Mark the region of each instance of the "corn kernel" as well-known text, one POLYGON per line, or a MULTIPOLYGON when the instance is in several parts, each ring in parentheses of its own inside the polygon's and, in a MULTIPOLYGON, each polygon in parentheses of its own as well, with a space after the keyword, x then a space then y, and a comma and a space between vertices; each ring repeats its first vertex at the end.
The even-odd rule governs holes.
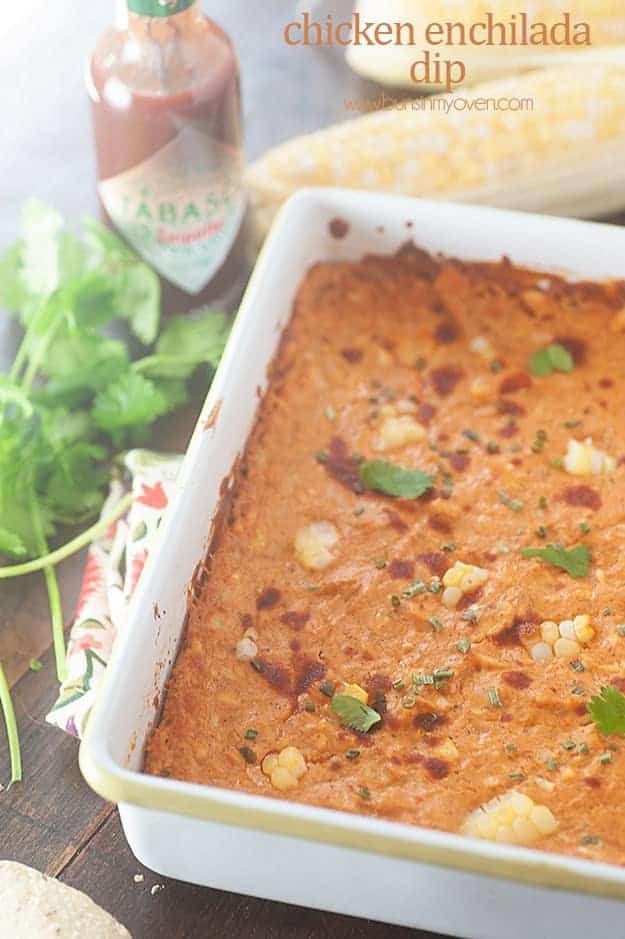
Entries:
POLYGON ((342 692, 346 695, 356 698, 364 704, 368 704, 368 694, 362 687, 357 684, 346 684, 342 692))
POLYGON ((582 643, 588 643, 595 637, 595 631, 590 625, 590 617, 587 615, 580 615, 575 617, 574 622, 574 630, 576 639, 582 643))
POLYGON ((543 640, 548 643, 551 644, 559 638, 559 631, 557 623, 550 621, 546 621, 541 624, 540 630, 543 640))
POLYGON ((446 608, 455 608, 459 602, 462 596, 462 592, 459 587, 453 586, 449 586, 442 592, 441 601, 446 608))
POLYGON ((389 417, 385 419, 380 428, 379 433, 373 445, 373 449, 380 451, 386 451, 403 447, 411 443, 420 442, 427 438, 427 433, 424 427, 408 415, 402 415, 398 417, 389 417))
POLYGON ((564 638, 559 638, 554 644, 553 649, 556 658, 569 658, 579 653, 580 649, 579 644, 575 641, 564 638))
POLYGON ((594 446, 590 437, 582 443, 574 439, 569 440, 567 451, 564 460, 564 468, 570 475, 596 475, 613 471, 617 465, 614 458, 594 446))
POLYGON ((491 361, 495 358, 496 354, 494 349, 488 338, 481 336, 476 336, 470 343, 471 350, 481 356, 485 361, 491 361))
POLYGON ((559 625, 559 632, 560 636, 566 639, 575 640, 576 636, 575 631, 573 620, 570 619, 562 621, 559 625))
POLYGON ((270 777, 271 784, 275 788, 282 791, 296 787, 298 782, 307 770, 307 765, 301 752, 297 747, 287 746, 279 754, 273 753, 266 755, 261 764, 261 769, 264 774, 270 777))
POLYGON ((336 559, 333 551, 339 540, 339 534, 334 525, 326 521, 317 521, 299 530, 296 535, 295 542, 295 554, 297 559, 304 567, 314 570, 320 570, 330 565, 336 559))
POLYGON ((504 843, 528 845, 545 835, 552 834, 557 828, 557 821, 548 807, 537 804, 529 797, 514 790, 493 799, 468 815, 460 830, 463 834, 504 843))
POLYGON ((532 658, 536 661, 545 661, 553 658, 553 653, 551 645, 544 642, 533 644, 531 651, 532 658))

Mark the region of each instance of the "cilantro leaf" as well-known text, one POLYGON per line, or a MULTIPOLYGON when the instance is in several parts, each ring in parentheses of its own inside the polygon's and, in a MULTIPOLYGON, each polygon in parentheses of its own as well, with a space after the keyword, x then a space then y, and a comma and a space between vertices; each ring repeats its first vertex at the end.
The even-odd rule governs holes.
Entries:
POLYGON ((434 477, 419 470, 410 470, 379 460, 365 461, 360 467, 360 480, 367 489, 375 490, 391 496, 409 499, 416 499, 433 487, 434 477))
POLYGON ((128 372, 96 395, 92 415, 97 426, 104 430, 113 431, 138 425, 150 424, 169 409, 167 401, 164 395, 151 380, 133 372, 128 372))
POLYGON ((7 249, 0 259, 0 305, 12 313, 20 311, 30 296, 21 276, 22 266, 22 254, 23 246, 22 242, 18 242, 7 249))
POLYGON ((59 334, 50 344, 42 370, 50 380, 42 393, 35 392, 35 397, 51 402, 59 401, 65 404, 73 404, 93 392, 105 388, 129 369, 130 359, 127 346, 119 340, 105 339, 98 334, 87 331, 72 333, 61 330, 59 334))
POLYGON ((188 378, 198 365, 205 362, 215 367, 222 355, 229 332, 229 324, 226 316, 222 313, 208 311, 196 317, 178 316, 171 319, 164 329, 156 344, 154 354, 136 363, 136 367, 143 373, 150 376, 168 378, 188 378))
POLYGON ((535 351, 530 360, 530 369, 535 376, 545 376, 550 374, 555 371, 566 372, 571 372, 574 368, 574 361, 569 351, 563 346, 559 344, 553 344, 535 351))
POLYGON ((127 319, 132 330, 139 340, 146 345, 151 344, 155 340, 158 330, 160 311, 160 283, 158 277, 153 270, 144 264, 139 263, 132 266, 127 267, 118 280, 115 298, 117 315, 127 319))
POLYGON ((588 545, 578 545, 568 550, 559 544, 550 544, 543 548, 521 548, 521 554, 527 558, 539 558, 552 565, 566 571, 572 577, 577 579, 588 575, 591 561, 591 553, 588 545))
POLYGON ((59 283, 59 243, 58 236, 63 225, 63 219, 57 211, 36 199, 31 199, 26 203, 22 215, 22 226, 23 236, 21 277, 29 292, 41 295, 49 295, 55 291, 59 283))
POLYGON ((593 696, 587 706, 588 711, 599 732, 606 735, 625 734, 625 695, 616 687, 611 685, 602 687, 599 695, 593 696))
POLYGON ((332 699, 331 706, 332 710, 339 718, 344 727, 363 733, 367 732, 382 719, 377 712, 353 696, 347 695, 335 695, 332 699))

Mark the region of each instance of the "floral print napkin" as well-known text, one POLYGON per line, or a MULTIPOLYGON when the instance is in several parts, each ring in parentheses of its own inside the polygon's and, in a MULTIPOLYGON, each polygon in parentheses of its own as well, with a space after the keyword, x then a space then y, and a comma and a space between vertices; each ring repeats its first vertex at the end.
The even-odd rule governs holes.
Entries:
POLYGON ((102 509, 101 517, 106 517, 127 491, 132 491, 133 501, 127 514, 111 525, 104 535, 90 546, 76 613, 70 634, 67 655, 68 675, 61 685, 58 699, 46 719, 50 723, 78 737, 83 736, 97 691, 113 649, 116 638, 125 626, 129 603, 144 566, 157 529, 173 492, 182 457, 177 455, 158 454, 143 450, 132 450, 114 469, 109 495, 102 509))

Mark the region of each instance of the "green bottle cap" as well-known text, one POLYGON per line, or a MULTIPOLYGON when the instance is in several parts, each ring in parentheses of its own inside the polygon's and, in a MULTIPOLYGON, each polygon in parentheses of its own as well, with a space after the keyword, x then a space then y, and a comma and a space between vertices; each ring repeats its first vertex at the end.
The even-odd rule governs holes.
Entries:
POLYGON ((132 13, 148 17, 157 17, 162 18, 171 16, 180 13, 194 4, 197 0, 127 0, 128 10, 132 13))

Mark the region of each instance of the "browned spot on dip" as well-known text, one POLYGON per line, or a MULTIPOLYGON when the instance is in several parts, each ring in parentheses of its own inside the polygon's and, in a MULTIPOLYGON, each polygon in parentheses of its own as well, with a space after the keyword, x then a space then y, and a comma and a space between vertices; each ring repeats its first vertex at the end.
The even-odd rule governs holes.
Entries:
POLYGON ((393 559, 388 566, 388 572, 391 577, 395 579, 402 579, 409 580, 414 578, 414 562, 409 560, 393 559))
POLYGON ((587 354, 587 344, 585 340, 579 337, 567 335, 562 335, 556 337, 553 341, 554 343, 562 346, 568 351, 576 365, 581 365, 585 363, 587 354))
POLYGON ((447 320, 438 325, 435 331, 435 341, 439 344, 444 345, 454 343, 459 337, 459 330, 457 324, 453 321, 447 320))
POLYGON ((547 274, 517 269, 511 262, 477 263, 432 257, 407 245, 394 257, 370 255, 364 262, 315 263, 300 288, 244 453, 235 470, 227 512, 193 585, 181 650, 167 685, 161 721, 147 742, 146 771, 162 776, 458 833, 470 812, 516 789, 554 812, 558 829, 531 845, 534 849, 589 857, 579 838, 586 831, 598 835, 591 857, 625 866, 625 826, 618 825, 625 782, 625 744, 600 735, 586 710, 589 699, 612 681, 625 692, 625 641, 616 627, 625 620, 625 583, 621 569, 625 465, 585 478, 569 475, 562 464, 570 439, 587 439, 618 461, 625 453, 623 422, 625 334, 611 327, 625 303, 625 284, 569 285, 552 273, 547 288, 536 290, 547 274), (433 488, 415 500, 361 488, 361 461, 377 460, 435 477, 433 488), (588 544, 593 560, 588 576, 575 578, 543 559, 523 557, 522 547, 588 544), (558 625, 587 614, 594 634, 561 658, 540 647, 544 621, 558 625), (555 334, 573 351, 578 365, 570 372, 530 378, 527 363, 555 334), (281 792, 261 768, 266 756, 290 746, 299 749, 307 768, 294 787, 281 792), (346 728, 331 703, 349 688, 381 717, 367 734, 346 728), (440 581, 455 562, 482 567, 489 576, 480 586, 473 579, 457 598, 440 581), (470 348, 475 336, 488 336, 501 373, 470 348), (240 659, 236 648, 253 626, 254 663, 240 659), (241 753, 247 728, 257 729, 252 763, 241 753), (452 319, 458 331, 452 346, 440 341, 452 319), (522 308, 523 295, 533 290, 534 317, 522 308), (502 491, 523 504, 517 512, 501 502, 502 491), (310 554, 300 549, 302 531, 311 536, 310 554), (497 434, 510 425, 519 429, 510 440, 497 434), (359 786, 371 791, 370 801, 358 797, 359 786), (552 753, 558 769, 545 766, 552 753))
POLYGON ((256 601, 256 608, 260 611, 273 608, 280 602, 281 594, 279 590, 273 587, 268 587, 259 595, 256 601))
POLYGON ((450 395, 464 376, 463 370, 455 366, 445 366, 433 370, 430 374, 430 379, 433 387, 437 394, 442 397, 446 397, 450 395))
POLYGON ((533 383, 530 375, 526 372, 517 372, 504 378, 500 384, 499 391, 501 395, 511 394, 523 390, 531 388, 533 383))
POLYGON ((281 617, 281 622, 295 629, 301 629, 306 625, 310 618, 310 613, 307 611, 286 611, 281 617))
POLYGON ((346 237, 350 230, 350 226, 348 222, 342 218, 336 217, 329 222, 329 232, 333 238, 340 240, 346 237))
POLYGON ((561 500, 572 506, 578 506, 588 508, 598 512, 602 505, 601 497, 597 491, 591 487, 585 484, 580 485, 568 487, 562 491, 559 497, 561 500))
POLYGON ((359 363, 362 359, 364 354, 362 350, 357 348, 345 348, 341 350, 342 357, 348 362, 352 364, 359 363))

